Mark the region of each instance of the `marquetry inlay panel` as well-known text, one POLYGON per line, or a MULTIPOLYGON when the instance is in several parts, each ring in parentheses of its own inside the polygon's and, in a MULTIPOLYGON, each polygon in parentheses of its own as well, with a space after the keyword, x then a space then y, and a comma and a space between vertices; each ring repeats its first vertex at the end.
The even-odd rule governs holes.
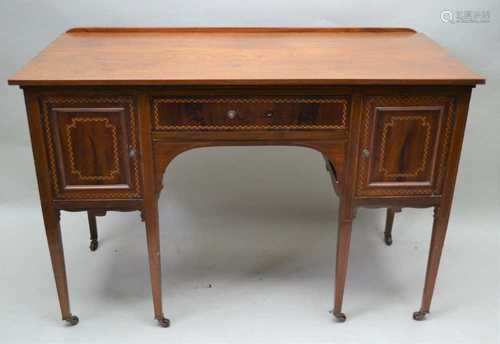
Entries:
POLYGON ((347 129, 348 123, 350 103, 349 97, 339 96, 299 98, 292 97, 218 98, 176 98, 162 97, 154 98, 152 102, 153 114, 153 124, 154 130, 287 130, 322 130, 347 129))
POLYGON ((454 99, 446 96, 421 96, 417 97, 405 96, 394 97, 382 96, 373 96, 365 98, 362 116, 362 121, 359 151, 359 164, 357 184, 357 196, 418 195, 440 195, 443 176, 446 166, 450 140, 450 132, 452 128, 454 119, 454 99))
POLYGON ((50 172, 52 179, 54 197, 64 199, 68 198, 85 199, 140 198, 140 185, 139 162, 136 154, 131 158, 130 152, 138 152, 135 101, 129 97, 68 97, 44 97, 41 101, 43 123, 46 134, 50 172))

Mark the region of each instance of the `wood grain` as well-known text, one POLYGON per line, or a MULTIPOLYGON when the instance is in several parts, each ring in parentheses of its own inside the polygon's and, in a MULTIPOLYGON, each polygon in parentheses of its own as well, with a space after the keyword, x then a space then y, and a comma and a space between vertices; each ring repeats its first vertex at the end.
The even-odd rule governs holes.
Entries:
POLYGON ((280 130, 303 129, 346 129, 349 106, 349 97, 284 98, 273 98, 269 97, 255 98, 163 98, 153 99, 154 130, 250 130, 261 129, 280 130))
POLYGON ((409 29, 385 29, 381 28, 335 29, 320 28, 312 29, 288 28, 145 28, 141 29, 125 28, 82 28, 70 30, 63 34, 30 62, 9 79, 9 84, 20 85, 232 85, 261 85, 265 84, 282 85, 326 85, 330 84, 371 85, 385 84, 398 85, 472 85, 484 83, 484 78, 470 70, 423 34, 409 29))

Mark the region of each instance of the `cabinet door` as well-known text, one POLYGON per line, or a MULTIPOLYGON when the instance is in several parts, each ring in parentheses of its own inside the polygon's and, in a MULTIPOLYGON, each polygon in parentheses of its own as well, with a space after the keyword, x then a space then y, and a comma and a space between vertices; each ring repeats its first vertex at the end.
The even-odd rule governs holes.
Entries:
POLYGON ((442 96, 374 96, 365 98, 362 116, 361 134, 359 150, 359 171, 357 189, 357 196, 392 196, 439 195, 441 191, 441 185, 447 161, 451 132, 454 121, 453 98, 442 96))
POLYGON ((138 198, 140 194, 138 163, 138 155, 135 105, 132 98, 124 97, 97 98, 69 97, 49 97, 42 99, 42 105, 45 133, 49 153, 50 169, 53 180, 53 187, 55 198, 103 199, 118 198, 138 198))

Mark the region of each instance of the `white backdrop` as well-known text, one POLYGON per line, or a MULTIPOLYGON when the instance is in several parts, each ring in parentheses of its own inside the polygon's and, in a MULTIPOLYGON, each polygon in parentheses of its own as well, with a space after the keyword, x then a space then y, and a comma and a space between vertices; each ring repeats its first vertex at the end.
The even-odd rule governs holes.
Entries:
POLYGON ((499 314, 500 142, 497 136, 500 128, 500 1, 350 1, 315 0, 305 1, 128 1, 4 1, 0 2, 0 81, 0 217, 3 248, 0 253, 0 331, 7 342, 108 341, 132 342, 141 337, 157 341, 199 342, 347 342, 498 343, 499 314), (177 158, 166 172, 166 188, 160 201, 166 315, 172 318, 172 328, 162 331, 153 326, 144 233, 137 214, 111 214, 98 221, 102 246, 95 254, 89 254, 85 214, 64 214, 62 219, 73 309, 82 322, 70 330, 61 325, 42 224, 23 99, 20 89, 6 85, 6 79, 62 32, 74 26, 405 26, 424 32, 488 80, 486 85, 477 87, 473 93, 449 233, 429 322, 414 323, 410 314, 419 307, 432 218, 430 210, 406 210, 396 218, 393 247, 382 246, 383 210, 360 210, 355 222, 345 303, 348 320, 345 324, 333 324, 327 312, 332 302, 337 203, 319 153, 302 148, 215 148, 190 151, 177 158), (441 20, 442 10, 489 12, 489 23, 446 23, 441 20))

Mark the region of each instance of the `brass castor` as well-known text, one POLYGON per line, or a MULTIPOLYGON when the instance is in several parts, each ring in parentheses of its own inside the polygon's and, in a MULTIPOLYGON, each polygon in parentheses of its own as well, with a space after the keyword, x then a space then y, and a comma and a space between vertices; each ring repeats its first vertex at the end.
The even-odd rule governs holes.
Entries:
POLYGON ((170 326, 170 320, 162 316, 162 317, 157 319, 159 325, 162 327, 166 328, 170 326))
POLYGON ((413 319, 417 321, 421 321, 425 319, 428 312, 422 311, 418 311, 413 313, 413 319))
POLYGON ((65 321, 66 321, 69 326, 74 326, 78 324, 79 322, 79 318, 77 316, 73 315, 68 318, 62 319, 65 321))
POLYGON ((91 240, 90 245, 90 247, 89 247, 91 251, 95 251, 97 250, 99 245, 98 244, 98 240, 91 240))
POLYGON ((390 234, 384 234, 384 242, 385 242, 387 246, 391 246, 393 241, 392 240, 392 235, 390 234))
POLYGON ((346 321, 346 315, 344 313, 340 312, 333 312, 334 318, 335 316, 336 321, 342 323, 346 321))

